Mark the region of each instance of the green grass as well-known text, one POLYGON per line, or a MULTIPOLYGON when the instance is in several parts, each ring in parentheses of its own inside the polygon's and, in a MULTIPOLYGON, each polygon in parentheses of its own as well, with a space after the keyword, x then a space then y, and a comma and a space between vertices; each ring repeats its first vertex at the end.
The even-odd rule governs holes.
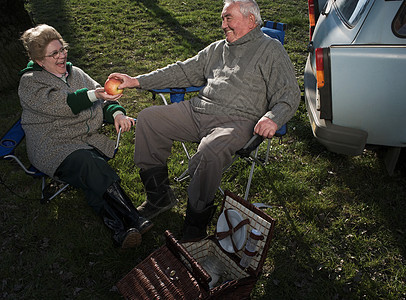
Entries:
MULTIPOLYGON (((392 177, 387 175, 379 151, 366 150, 361 157, 349 157, 328 152, 313 139, 303 101, 295 116, 289 123, 288 133, 281 142, 272 139, 271 159, 265 170, 257 168, 249 200, 273 205, 266 212, 277 220, 274 237, 262 274, 252 294, 252 299, 406 299, 406 277, 405 176, 398 169, 392 177)), ((0 165, 0 178, 10 190, 0 184, 0 281, 0 299, 120 299, 114 285, 138 263, 164 243, 163 233, 167 228, 180 237, 186 202, 186 182, 173 184, 181 200, 177 207, 155 219, 153 231, 144 236, 142 245, 135 250, 121 251, 113 247, 109 232, 87 205, 82 192, 72 189, 45 205, 39 203, 40 182, 24 175, 17 165, 2 161, 0 165)), ((102 84, 111 72, 124 72, 132 75, 141 74, 191 56, 214 40, 224 38, 220 28, 220 14, 223 1, 205 0, 194 1, 186 0, 69 0, 63 1, 27 0, 26 5, 36 23, 47 23, 57 28, 71 46, 68 58, 102 84)), ((263 18, 289 23, 285 46, 295 67, 299 85, 303 90, 303 75, 308 37, 307 1, 285 0, 263 1, 259 1, 263 18)), ((111 163, 121 176, 124 187, 137 206, 146 198, 133 158, 133 133, 124 133, 118 155, 111 163)), ((3 91, 0 135, 16 120, 21 112, 17 91, 3 91)), ((122 103, 134 117, 145 107, 160 103, 158 98, 154 103, 148 93, 128 89, 122 103)), ((248 171, 245 163, 241 162, 224 178, 223 187, 243 196, 248 171)), ((180 145, 176 142, 169 164, 171 178, 180 174, 187 164, 180 145)), ((28 165, 24 147, 18 151, 28 165)), ((114 138, 112 127, 106 127, 105 132, 114 138)), ((217 193, 216 202, 221 202, 221 195, 217 193)))

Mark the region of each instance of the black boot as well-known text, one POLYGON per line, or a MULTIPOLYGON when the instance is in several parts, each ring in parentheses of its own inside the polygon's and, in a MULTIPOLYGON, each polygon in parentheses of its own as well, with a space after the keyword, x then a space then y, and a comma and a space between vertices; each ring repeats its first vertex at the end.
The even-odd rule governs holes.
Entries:
POLYGON ((186 216, 184 221, 182 242, 193 242, 201 240, 207 237, 207 227, 213 216, 216 210, 217 206, 213 205, 209 205, 203 210, 199 212, 192 208, 189 203, 187 205, 186 216))
POLYGON ((122 218, 124 225, 128 228, 134 228, 138 230, 142 235, 153 227, 153 223, 147 219, 141 216, 127 195, 120 186, 118 182, 114 182, 106 191, 103 196, 106 201, 111 207, 115 209, 122 218))
POLYGON ((177 201, 171 188, 169 184, 168 174, 168 170, 167 166, 160 166, 145 170, 140 170, 140 176, 145 187, 146 192, 147 196, 147 200, 140 206, 136 209, 140 212, 140 214, 146 218, 151 219, 163 212, 171 208, 176 205, 177 201))
POLYGON ((114 245, 118 247, 125 248, 131 248, 135 247, 141 243, 141 235, 137 229, 133 228, 126 229, 122 220, 113 209, 107 204, 105 204, 102 214, 103 221, 106 226, 113 231, 113 237, 112 235, 114 245))

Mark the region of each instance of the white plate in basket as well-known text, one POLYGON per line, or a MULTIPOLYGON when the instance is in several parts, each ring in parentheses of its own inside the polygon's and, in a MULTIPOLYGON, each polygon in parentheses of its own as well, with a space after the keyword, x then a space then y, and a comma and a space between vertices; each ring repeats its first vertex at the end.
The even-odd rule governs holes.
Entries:
MULTIPOLYGON (((237 249, 241 250, 245 243, 247 236, 247 225, 243 225, 240 229, 223 239, 219 240, 220 246, 226 251, 230 253, 234 253, 235 251, 232 244, 231 238, 232 238, 237 249)), ((230 222, 232 227, 236 227, 243 219, 237 211, 232 209, 228 209, 227 211, 230 222)), ((219 216, 217 224, 217 232, 225 232, 229 230, 229 227, 227 223, 224 210, 220 216, 219 216)))

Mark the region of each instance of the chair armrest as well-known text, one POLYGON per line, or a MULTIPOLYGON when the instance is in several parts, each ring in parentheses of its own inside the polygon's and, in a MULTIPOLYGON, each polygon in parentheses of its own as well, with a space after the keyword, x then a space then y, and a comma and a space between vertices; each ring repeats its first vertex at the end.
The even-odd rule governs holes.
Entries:
POLYGON ((18 119, 13 125, 4 135, 0 140, 0 158, 4 157, 4 156, 12 154, 17 146, 18 146, 25 136, 25 134, 22 128, 21 121, 21 119, 18 119))
POLYGON ((161 95, 161 98, 163 98, 165 104, 167 104, 165 99, 163 95, 161 94, 170 94, 170 99, 172 103, 177 103, 183 101, 184 101, 184 95, 187 93, 201 91, 199 90, 205 86, 189 86, 191 87, 181 88, 175 88, 155 89, 149 91, 153 93, 153 99, 155 99, 155 95, 157 94, 161 95))

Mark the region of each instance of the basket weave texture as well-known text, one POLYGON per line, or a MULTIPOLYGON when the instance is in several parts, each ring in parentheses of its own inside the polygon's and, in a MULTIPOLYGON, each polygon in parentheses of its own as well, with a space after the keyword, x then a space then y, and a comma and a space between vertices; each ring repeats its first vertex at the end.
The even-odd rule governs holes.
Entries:
POLYGON ((117 283, 117 287, 125 299, 172 299, 176 300, 181 299, 202 299, 207 298, 208 293, 200 286, 195 278, 178 258, 174 256, 171 250, 165 245, 151 254, 142 262, 134 268, 122 279, 117 283))
POLYGON ((275 221, 268 215, 250 203, 227 191, 222 204, 222 211, 229 208, 238 211, 243 219, 249 219, 246 229, 248 234, 253 228, 262 232, 264 239, 258 242, 258 251, 247 268, 243 269, 239 264, 243 250, 236 253, 229 253, 223 250, 214 234, 199 242, 179 243, 168 230, 165 232, 166 244, 151 254, 142 262, 134 268, 116 284, 120 292, 126 299, 185 299, 189 300, 200 299, 249 299, 252 290, 261 273, 264 262, 266 258, 273 232, 275 221), (201 266, 204 259, 209 256, 215 256, 220 260, 225 270, 225 275, 216 287, 209 289, 210 275, 201 266))

